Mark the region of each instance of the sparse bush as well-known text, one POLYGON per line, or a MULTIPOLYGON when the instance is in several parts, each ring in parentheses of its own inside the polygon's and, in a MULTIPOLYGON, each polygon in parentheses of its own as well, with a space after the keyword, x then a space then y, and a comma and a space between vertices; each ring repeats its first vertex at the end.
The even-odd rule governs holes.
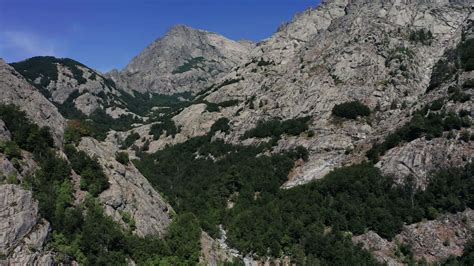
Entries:
POLYGON ((11 160, 15 158, 20 158, 21 160, 21 150, 17 144, 13 141, 7 141, 5 142, 0 142, 0 152, 3 152, 6 156, 7 158, 11 160))
POLYGON ((351 101, 353 102, 348 102, 336 105, 333 109, 332 112, 333 115, 338 117, 350 119, 355 119, 359 116, 369 116, 370 114, 370 109, 366 106, 358 101, 351 101))
POLYGON ((130 160, 129 159, 129 154, 126 152, 118 152, 116 155, 116 160, 120 163, 126 165, 128 164, 130 160))
POLYGON ((426 31, 425 29, 420 29, 418 30, 412 31, 409 37, 410 41, 414 42, 418 42, 423 44, 426 45, 430 45, 433 39, 433 35, 431 31, 430 30, 426 31))
POLYGON ((129 134, 123 142, 121 146, 121 149, 127 149, 137 141, 140 137, 140 135, 138 133, 134 132, 130 134, 129 134))
POLYGON ((163 133, 165 133, 165 136, 173 136, 173 137, 180 132, 180 128, 176 126, 173 120, 171 119, 164 119, 159 123, 153 124, 150 129, 150 134, 153 135, 154 140, 158 140, 163 133))
POLYGON ((228 133, 230 129, 229 123, 229 119, 224 117, 219 119, 212 125, 210 133, 212 134, 219 131, 220 131, 224 133, 228 133))
POLYGON ((275 119, 263 122, 262 121, 257 123, 256 127, 244 133, 241 139, 255 138, 259 138, 274 137, 278 138, 282 134, 286 134, 296 136, 308 130, 308 122, 310 121, 310 117, 302 117, 304 118, 299 118, 282 121, 275 119))

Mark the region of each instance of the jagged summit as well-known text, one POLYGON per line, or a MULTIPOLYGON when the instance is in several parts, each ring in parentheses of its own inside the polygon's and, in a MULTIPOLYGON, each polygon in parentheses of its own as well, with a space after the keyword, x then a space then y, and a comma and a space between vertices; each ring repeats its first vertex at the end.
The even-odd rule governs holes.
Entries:
POLYGON ((194 29, 184 25, 175 25, 163 37, 158 39, 146 48, 128 64, 124 70, 109 73, 110 77, 123 89, 129 91, 150 92, 166 94, 187 91, 197 92, 208 86, 225 73, 247 60, 253 44, 233 41, 218 34, 206 31, 194 29))

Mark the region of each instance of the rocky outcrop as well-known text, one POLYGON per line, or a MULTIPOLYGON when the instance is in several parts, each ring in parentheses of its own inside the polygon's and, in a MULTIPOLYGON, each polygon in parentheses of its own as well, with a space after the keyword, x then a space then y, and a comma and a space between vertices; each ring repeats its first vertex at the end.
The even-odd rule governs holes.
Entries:
POLYGON ((17 72, 3 61, 0 58, 0 89, 1 93, 0 100, 0 104, 14 104, 24 111, 33 122, 43 127, 47 126, 51 129, 56 145, 62 145, 65 121, 54 105, 50 102, 36 89, 31 85, 17 72))
POLYGON ((431 140, 419 139, 395 148, 389 151, 382 158, 376 166, 380 168, 384 174, 393 176, 397 184, 403 184, 406 176, 410 175, 414 177, 417 183, 417 187, 424 190, 429 183, 427 179, 430 173, 438 169, 443 169, 455 166, 460 167, 472 161, 474 152, 474 141, 466 142, 459 140, 451 140, 444 138, 438 138, 431 140))
POLYGON ((240 136, 256 125, 258 121, 273 118, 289 119, 306 116, 313 117, 309 129, 316 133, 310 139, 303 135, 296 138, 284 136, 275 150, 303 145, 310 151, 310 161, 302 167, 300 174, 293 177, 285 186, 290 187, 322 177, 334 168, 364 160, 365 151, 374 143, 407 122, 414 111, 433 100, 433 96, 425 93, 429 83, 432 69, 445 50, 456 45, 471 13, 470 1, 455 2, 447 1, 353 1, 334 0, 324 2, 318 7, 296 16, 292 22, 280 28, 274 36, 258 45, 252 52, 252 59, 249 63, 234 70, 216 82, 216 87, 206 94, 205 100, 216 103, 228 100, 238 100, 239 104, 232 114, 224 115, 230 119, 231 133, 222 137, 228 142, 241 144, 240 136), (349 121, 335 119, 330 115, 334 105, 353 100, 358 100, 367 105, 373 110, 373 115, 368 119, 349 121), (428 42, 422 43, 411 40, 410 35, 419 30, 430 31, 434 37, 428 42))
POLYGON ((399 250, 401 245, 405 245, 410 247, 416 260, 425 260, 429 263, 435 263, 452 256, 462 256, 464 247, 469 240, 473 239, 474 235, 474 210, 468 209, 461 213, 444 215, 436 220, 417 223, 412 225, 404 226, 402 232, 395 237, 393 241, 388 241, 382 238, 374 232, 370 232, 353 238, 354 243, 361 243, 365 249, 370 250, 380 262, 390 265, 404 265, 402 255, 399 250))
POLYGON ((200 241, 201 247, 201 251, 200 262, 206 265, 213 266, 221 265, 224 262, 230 262, 234 260, 238 255, 234 250, 234 253, 222 246, 222 243, 210 237, 206 232, 202 232, 200 241))
POLYGON ((110 188, 99 195, 99 200, 103 204, 106 214, 127 228, 128 226, 123 217, 124 213, 128 213, 134 219, 136 228, 133 232, 139 236, 143 237, 153 235, 163 236, 167 228, 171 221, 170 217, 173 212, 173 210, 140 172, 131 163, 127 165, 123 165, 115 160, 115 155, 118 149, 114 144, 106 142, 101 143, 92 138, 83 138, 78 147, 92 157, 96 157, 103 168, 109 180, 110 188))
POLYGON ((139 55, 132 60, 123 71, 111 71, 108 75, 123 89, 128 91, 151 92, 163 94, 171 94, 181 92, 197 92, 209 86, 217 79, 235 67, 246 61, 253 44, 246 42, 235 42, 215 33, 195 29, 182 25, 178 25, 169 30, 164 37, 157 40, 149 46, 139 55))
POLYGON ((53 255, 44 250, 44 244, 50 230, 49 223, 39 217, 38 210, 38 204, 33 198, 32 192, 23 189, 16 185, 0 185, 0 252, 2 256, 0 263, 4 262, 8 265, 54 265, 53 255))

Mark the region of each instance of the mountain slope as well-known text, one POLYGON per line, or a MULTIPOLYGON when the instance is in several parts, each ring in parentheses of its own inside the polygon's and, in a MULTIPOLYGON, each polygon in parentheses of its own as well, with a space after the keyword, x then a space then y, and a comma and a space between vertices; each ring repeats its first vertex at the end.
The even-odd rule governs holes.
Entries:
POLYGON ((210 85, 216 79, 234 67, 246 61, 249 51, 253 44, 245 42, 237 42, 229 40, 222 36, 214 33, 195 29, 182 25, 178 25, 169 30, 164 37, 160 38, 150 45, 129 63, 123 71, 113 71, 108 74, 121 88, 127 91, 150 92, 161 94, 171 94, 188 91, 197 92, 210 85))
POLYGON ((3 61, 0 58, 0 90, 3 94, 0 98, 0 103, 5 104, 14 104, 20 106, 34 122, 41 126, 47 126, 52 130, 55 141, 57 145, 62 145, 65 126, 65 121, 54 105, 50 102, 39 92, 32 86, 17 72, 3 61))
POLYGON ((293 22, 284 28, 284 32, 303 24, 307 20, 320 22, 319 27, 314 27, 312 33, 295 34, 301 38, 276 38, 281 42, 275 51, 272 39, 262 44, 263 50, 269 45, 269 51, 254 59, 252 64, 232 72, 221 80, 227 80, 245 78, 236 83, 221 87, 207 94, 205 100, 217 103, 230 100, 238 100, 240 104, 226 115, 231 121, 231 133, 224 139, 238 144, 242 135, 260 121, 274 118, 287 119, 306 116, 312 116, 310 128, 316 137, 285 137, 275 149, 278 150, 301 144, 310 150, 310 162, 302 167, 302 172, 286 185, 292 186, 320 178, 336 167, 358 160, 358 154, 363 154, 367 146, 385 134, 404 124, 407 120, 406 115, 434 98, 424 95, 430 79, 432 69, 446 48, 456 46, 460 39, 462 30, 471 12, 470 5, 435 1, 401 3, 397 1, 372 2, 356 1, 327 1, 314 11, 309 11, 295 18, 293 22), (345 120, 336 122, 330 112, 335 105, 355 100, 359 101, 375 110, 369 121, 359 120, 345 120), (411 36, 422 31, 432 33, 429 42, 415 41, 411 36), (286 50, 297 39, 301 39, 299 47, 292 52, 286 50), (328 21, 331 13, 340 16, 328 21), (279 58, 279 54, 284 54, 284 60, 279 58), (401 15, 395 10, 404 10, 401 15), (315 13, 319 20, 312 18, 315 13), (342 9, 345 15, 341 16, 342 9))
POLYGON ((89 116, 95 111, 99 109, 104 109, 109 106, 121 104, 118 98, 122 95, 111 81, 105 78, 98 72, 74 60, 66 58, 57 58, 48 56, 46 57, 35 57, 19 62, 10 64, 20 73, 46 97, 52 102, 62 109, 63 113, 74 114, 74 108, 78 110, 80 114, 89 116))

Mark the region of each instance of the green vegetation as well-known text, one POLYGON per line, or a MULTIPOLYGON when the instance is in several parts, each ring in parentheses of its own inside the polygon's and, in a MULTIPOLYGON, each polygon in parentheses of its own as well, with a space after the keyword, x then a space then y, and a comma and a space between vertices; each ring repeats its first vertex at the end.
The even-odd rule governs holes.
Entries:
MULTIPOLYGON (((176 217, 170 227, 170 231, 163 240, 151 237, 147 238, 140 238, 122 230, 120 226, 109 217, 105 215, 102 208, 95 199, 88 195, 84 204, 73 206, 74 197, 71 176, 71 167, 86 179, 86 187, 91 194, 97 194, 104 189, 103 182, 105 175, 97 162, 81 152, 76 151, 72 145, 66 145, 65 151, 71 161, 71 165, 64 159, 58 157, 53 147, 53 142, 46 128, 40 128, 28 121, 25 114, 15 107, 0 105, 0 117, 6 124, 13 136, 13 140, 19 147, 35 154, 39 167, 34 176, 22 181, 31 183, 35 198, 38 200, 41 216, 50 222, 52 229, 49 247, 56 252, 60 263, 70 264, 73 259, 83 265, 126 265, 128 257, 139 265, 155 265, 161 263, 165 265, 193 265, 197 263, 197 255, 200 251, 199 240, 201 231, 194 215, 184 213, 176 217), (36 145, 43 148, 40 152, 36 145)), ((122 217, 132 230, 134 226, 133 217, 124 213, 122 217)), ((7 181, 17 184, 18 180, 13 175, 7 181)))
POLYGON ((81 176, 81 189, 88 191, 91 195, 96 196, 109 187, 108 179, 103 172, 101 167, 97 160, 89 157, 86 153, 82 151, 78 151, 71 145, 66 145, 64 150, 71 164, 72 169, 79 175, 81 176))
POLYGON ((460 88, 456 86, 453 86, 448 88, 449 100, 456 102, 464 103, 470 100, 471 96, 470 95, 463 92, 460 88))
POLYGON ((230 122, 228 118, 227 118, 224 117, 219 119, 212 125, 210 134, 212 135, 216 132, 220 131, 224 133, 228 133, 230 130, 229 122, 230 122))
POLYGON ((120 213, 122 217, 123 222, 127 224, 131 231, 134 231, 136 229, 136 225, 135 221, 130 213, 124 211, 120 212, 120 213))
POLYGON ((444 82, 448 80, 453 77, 459 68, 459 61, 458 57, 457 50, 453 49, 448 49, 445 53, 443 57, 437 63, 434 67, 433 70, 430 81, 430 84, 427 90, 427 92, 431 91, 440 86, 444 82))
POLYGON ((7 158, 11 160, 15 158, 20 159, 22 158, 20 147, 18 146, 16 142, 12 141, 8 141, 4 142, 0 141, 0 152, 4 153, 7 158))
POLYGON ((350 119, 355 119, 360 116, 369 116, 370 114, 370 109, 366 106, 358 101, 351 101, 353 102, 348 102, 336 105, 334 107, 332 111, 332 114, 337 117, 345 118, 350 119))
POLYGON ((126 138, 122 143, 121 145, 121 149, 127 149, 131 146, 139 139, 140 139, 140 135, 136 132, 132 132, 134 133, 129 134, 126 138))
POLYGON ((165 136, 171 136, 173 137, 181 131, 180 127, 177 127, 172 119, 164 119, 160 122, 152 125, 150 129, 150 134, 153 135, 154 140, 158 140, 163 133, 165 133, 165 136))
POLYGON ((72 125, 66 133, 66 137, 69 141, 76 142, 80 140, 80 137, 88 136, 93 137, 99 140, 104 140, 109 130, 124 131, 129 130, 133 124, 142 123, 141 119, 136 117, 131 114, 127 115, 121 115, 119 118, 115 119, 110 116, 101 108, 96 109, 90 116, 86 116, 80 111, 76 109, 74 102, 75 99, 80 96, 79 91, 75 91, 61 104, 56 104, 61 114, 66 118, 74 121, 72 125))
POLYGON ((211 143, 211 135, 191 139, 184 143, 170 147, 151 155, 142 154, 142 160, 133 162, 156 188, 164 194, 178 212, 191 212, 195 214, 201 227, 213 235, 219 234, 216 225, 223 224, 227 231, 230 243, 244 253, 255 253, 259 256, 273 256, 290 255, 297 264, 358 264, 366 265, 377 264, 368 253, 353 245, 348 231, 359 234, 372 230, 387 238, 391 238, 400 231, 404 223, 414 223, 426 218, 433 218, 433 213, 456 212, 474 205, 472 194, 474 164, 461 169, 447 169, 431 177, 431 183, 426 191, 418 193, 412 181, 401 187, 395 185, 392 178, 383 176, 371 163, 337 169, 320 181, 283 191, 279 188, 285 181, 297 158, 307 159, 307 151, 302 147, 284 154, 265 155, 266 146, 252 147, 233 146, 218 140, 211 143), (230 201, 234 208, 227 208, 230 201))
POLYGON ((461 62, 462 66, 466 71, 470 71, 474 70, 474 39, 468 39, 463 42, 458 48, 461 62))
POLYGON ((244 133, 241 139, 256 138, 263 138, 270 137, 279 138, 282 134, 286 134, 294 136, 297 136, 304 132, 308 130, 308 124, 311 118, 309 117, 303 117, 301 118, 291 119, 282 121, 275 119, 267 121, 261 121, 257 123, 256 127, 244 133))
POLYGON ((234 106, 238 104, 240 102, 237 100, 230 100, 226 101, 218 103, 205 102, 207 106, 206 109, 206 111, 211 112, 216 112, 220 111, 220 107, 224 108, 234 106))
POLYGON ((464 249, 463 255, 460 257, 451 257, 444 262, 443 265, 451 266, 470 265, 474 265, 474 239, 469 242, 466 245, 464 249))
POLYGON ((251 198, 256 191, 264 194, 268 191, 279 191, 279 185, 286 180, 288 171, 293 167, 293 161, 302 151, 273 156, 257 156, 263 151, 263 147, 242 147, 226 144, 220 140, 211 142, 211 135, 193 138, 184 143, 167 148, 152 155, 143 154, 142 160, 134 162, 150 181, 161 191, 165 193, 177 212, 188 211, 192 212, 199 218, 202 228, 214 235, 218 234, 217 225, 222 219, 228 199, 236 192, 242 193, 251 198))
MULTIPOLYGON (((428 92, 438 87, 445 81, 446 81, 453 77, 458 78, 456 74, 459 70, 470 71, 474 70, 474 39, 469 39, 467 40, 463 38, 462 42, 456 49, 452 49, 448 50, 435 66, 431 78, 430 85, 427 90, 428 92)), ((471 88, 474 86, 472 82, 468 82, 463 86, 466 88, 471 88)))
POLYGON ((410 41, 418 43, 422 43, 424 45, 430 45, 432 42, 433 38, 434 38, 432 33, 430 30, 426 31, 425 29, 420 29, 411 32, 409 37, 410 41))
POLYGON ((467 117, 460 117, 457 113, 443 111, 444 100, 436 100, 431 104, 414 114, 411 120, 405 125, 387 136, 383 143, 375 144, 367 153, 367 157, 373 162, 377 162, 382 155, 387 151, 399 145, 403 141, 410 142, 421 137, 425 137, 429 139, 442 136, 444 131, 459 130, 464 127, 470 127, 470 119, 467 117))
POLYGON ((120 163, 126 165, 128 164, 130 160, 129 159, 129 154, 126 152, 118 152, 116 155, 116 160, 120 163))
POLYGON ((136 114, 142 116, 147 116, 153 107, 157 107, 168 108, 168 112, 175 111, 181 109, 190 105, 190 102, 188 101, 192 96, 190 92, 180 93, 175 94, 171 95, 157 94, 144 93, 134 92, 134 96, 123 91, 120 91, 122 95, 120 100, 124 102, 127 109, 136 114))
POLYGON ((182 65, 178 67, 174 70, 173 69, 172 74, 176 74, 183 73, 187 72, 193 69, 199 69, 203 70, 203 69, 201 65, 207 60, 203 57, 193 57, 195 58, 188 59, 187 62, 182 65))
POLYGON ((67 58, 57 58, 50 56, 36 56, 20 62, 9 64, 17 71, 26 78, 29 82, 40 90, 46 97, 50 98, 50 94, 45 88, 51 83, 49 82, 58 80, 58 75, 57 64, 63 65, 69 68, 73 75, 73 78, 77 80, 79 84, 84 84, 86 80, 83 76, 83 72, 78 66, 88 68, 80 63, 74 60, 67 58), (38 78, 42 78, 39 84, 36 84, 34 81, 38 78))
POLYGON ((70 143, 77 144, 80 140, 82 137, 89 136, 91 135, 90 130, 85 124, 81 123, 81 121, 77 120, 70 120, 65 130, 64 137, 66 143, 70 143))
POLYGON ((12 135, 12 141, 16 143, 16 145, 12 144, 13 143, 7 144, 11 147, 5 147, 12 157, 18 157, 18 151, 16 151, 16 146, 33 153, 36 159, 39 159, 44 156, 46 152, 53 144, 53 138, 52 138, 48 128, 41 128, 27 120, 25 113, 20 111, 17 107, 10 105, 0 105, 0 119, 3 120, 12 135))

